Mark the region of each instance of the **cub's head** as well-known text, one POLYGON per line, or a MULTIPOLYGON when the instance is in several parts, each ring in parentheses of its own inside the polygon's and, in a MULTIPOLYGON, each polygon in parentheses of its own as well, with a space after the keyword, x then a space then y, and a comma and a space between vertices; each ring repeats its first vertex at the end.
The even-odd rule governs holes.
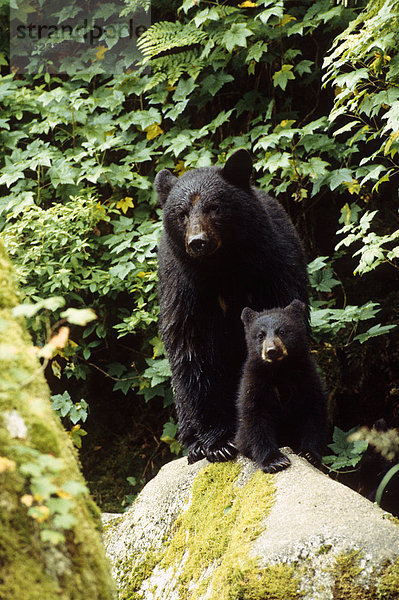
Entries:
POLYGON ((278 308, 257 312, 247 307, 243 309, 241 317, 244 324, 249 358, 270 365, 276 365, 290 358, 304 357, 309 351, 307 324, 307 312, 305 304, 299 300, 293 300, 286 308, 278 308))
POLYGON ((180 250, 193 259, 202 259, 217 253, 220 248, 224 246, 226 234, 230 229, 238 226, 237 211, 239 212, 242 201, 246 194, 251 195, 250 186, 250 178, 252 170, 252 160, 247 150, 237 150, 227 161, 223 168, 211 167, 196 169, 187 172, 178 178, 166 169, 160 170, 155 179, 155 188, 158 194, 159 205, 164 208, 164 231, 169 238, 180 250))

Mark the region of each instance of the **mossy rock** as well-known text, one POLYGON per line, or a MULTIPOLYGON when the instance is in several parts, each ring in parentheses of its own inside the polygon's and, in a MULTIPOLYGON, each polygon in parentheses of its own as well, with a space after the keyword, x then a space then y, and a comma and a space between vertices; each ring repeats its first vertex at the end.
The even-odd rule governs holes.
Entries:
POLYGON ((241 458, 234 462, 210 465, 205 460, 190 466, 185 458, 171 462, 146 486, 129 511, 122 516, 107 516, 105 541, 118 583, 120 600, 267 600, 386 600, 399 599, 399 527, 380 509, 351 490, 334 481, 291 453, 292 467, 276 475, 264 475, 251 462, 241 458))
POLYGON ((22 320, 14 317, 12 309, 18 301, 12 269, 0 241, 0 356, 2 364, 0 379, 0 599, 5 600, 87 600, 110 600, 115 597, 114 587, 100 534, 101 524, 99 512, 90 497, 79 469, 77 456, 69 437, 51 408, 49 389, 22 320))

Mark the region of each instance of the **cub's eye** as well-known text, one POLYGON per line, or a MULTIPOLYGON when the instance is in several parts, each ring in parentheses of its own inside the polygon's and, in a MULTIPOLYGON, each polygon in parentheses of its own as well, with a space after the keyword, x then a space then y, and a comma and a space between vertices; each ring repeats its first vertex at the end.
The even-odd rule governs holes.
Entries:
POLYGON ((265 332, 262 331, 257 334, 257 338, 260 342, 264 340, 265 336, 265 332))
POLYGON ((282 335, 284 335, 288 333, 288 329, 284 327, 280 327, 277 332, 277 334, 281 336, 282 335))

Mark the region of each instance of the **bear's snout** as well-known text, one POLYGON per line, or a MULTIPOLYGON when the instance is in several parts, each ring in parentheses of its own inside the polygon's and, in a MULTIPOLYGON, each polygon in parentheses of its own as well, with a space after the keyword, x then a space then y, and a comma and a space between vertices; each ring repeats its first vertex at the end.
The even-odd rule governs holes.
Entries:
POLYGON ((215 233, 212 226, 206 219, 199 216, 194 216, 189 219, 186 232, 186 250, 187 254, 194 258, 206 257, 214 253, 220 245, 218 237, 215 233))
POLYGON ((287 355, 287 351, 285 347, 283 342, 279 338, 269 339, 271 338, 266 338, 263 343, 262 348, 261 356, 264 361, 270 363, 281 360, 287 355))
POLYGON ((199 255, 206 253, 206 249, 208 245, 209 241, 204 231, 199 233, 199 234, 191 236, 187 241, 187 245, 188 253, 194 256, 199 255))

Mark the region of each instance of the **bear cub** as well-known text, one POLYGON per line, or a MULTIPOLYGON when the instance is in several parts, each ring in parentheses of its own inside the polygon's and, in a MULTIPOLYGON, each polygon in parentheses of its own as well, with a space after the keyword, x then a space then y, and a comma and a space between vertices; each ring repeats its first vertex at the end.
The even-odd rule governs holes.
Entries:
POLYGON ((284 308, 278 308, 257 312, 247 307, 243 309, 241 319, 244 324, 247 347, 247 357, 243 370, 237 402, 239 420, 235 441, 235 445, 240 453, 256 462, 265 473, 273 473, 286 468, 292 463, 278 448, 287 445, 314 464, 320 463, 327 427, 327 398, 323 384, 310 353, 306 305, 297 298, 284 308))

